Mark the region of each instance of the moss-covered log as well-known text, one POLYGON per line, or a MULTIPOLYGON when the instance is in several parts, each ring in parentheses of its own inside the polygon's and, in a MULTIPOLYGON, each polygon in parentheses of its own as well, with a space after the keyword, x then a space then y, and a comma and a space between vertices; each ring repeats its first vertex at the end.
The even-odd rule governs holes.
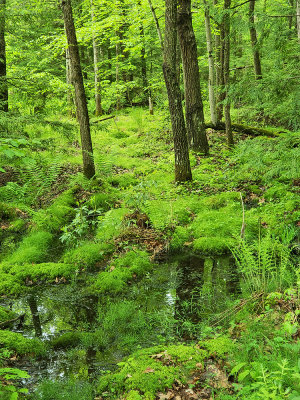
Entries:
MULTIPOLYGON (((240 124, 232 123, 232 129, 237 132, 246 134, 252 136, 260 136, 258 135, 273 137, 278 137, 283 131, 274 132, 266 129, 255 127, 240 124)), ((225 123, 223 122, 218 122, 217 125, 212 125, 214 124, 210 123, 205 124, 206 129, 209 128, 217 130, 225 130, 225 123)))

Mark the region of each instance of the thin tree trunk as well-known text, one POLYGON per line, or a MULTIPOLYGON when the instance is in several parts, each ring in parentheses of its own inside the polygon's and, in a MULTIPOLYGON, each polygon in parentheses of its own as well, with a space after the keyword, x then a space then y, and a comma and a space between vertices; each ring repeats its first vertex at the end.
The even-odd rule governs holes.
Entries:
POLYGON ((5 111, 3 112, 8 112, 8 93, 7 76, 6 53, 6 43, 5 39, 6 21, 6 0, 0 0, 0 110, 5 111))
POLYGON ((234 144, 231 122, 230 106, 229 89, 230 81, 229 83, 230 67, 230 14, 231 0, 224 0, 224 74, 225 96, 225 105, 224 109, 225 117, 225 123, 227 139, 228 146, 233 146, 234 144))
POLYGON ((192 176, 189 159, 188 145, 183 112, 182 108, 180 90, 177 78, 176 63, 176 53, 177 31, 176 27, 177 23, 177 0, 165 0, 165 37, 163 57, 163 70, 168 96, 169 104, 169 108, 171 119, 174 144, 175 162, 175 182, 182 182, 192 180, 192 176))
POLYGON ((191 0, 178 0, 178 30, 182 57, 184 77, 186 116, 186 120, 189 143, 192 149, 208 154, 209 148, 206 134, 204 118, 203 107, 201 92, 197 50, 197 46, 194 32, 192 24, 191 0))
POLYGON ((72 82, 71 70, 70 59, 69 48, 66 48, 65 52, 66 60, 66 82, 68 87, 67 90, 67 100, 69 108, 69 109, 68 113, 70 118, 75 118, 76 116, 74 110, 74 101, 72 82))
POLYGON ((255 76, 257 80, 262 78, 262 73, 260 56, 258 48, 258 44, 257 35, 256 31, 254 18, 255 2, 257 0, 250 0, 249 5, 249 26, 251 42, 253 54, 255 76))
POLYGON ((121 46, 119 40, 116 44, 116 65, 115 76, 117 93, 116 94, 116 109, 118 112, 121 108, 121 100, 120 87, 119 89, 120 83, 120 72, 119 61, 120 55, 121 49, 120 51, 121 46))
MULTIPOLYGON (((103 114, 101 98, 101 85, 99 69, 99 46, 97 42, 97 38, 93 32, 93 39, 92 37, 93 47, 94 71, 94 75, 95 95, 95 115, 98 116, 104 115, 103 114)), ((94 7, 93 0, 91 0, 91 12, 92 24, 94 24, 95 18, 94 11, 94 7)))
MULTIPOLYGON (((223 102, 225 97, 224 88, 224 24, 222 21, 218 26, 218 31, 215 35, 216 60, 215 67, 216 65, 216 104, 217 122, 221 121, 223 117, 223 102)), ((217 6, 219 0, 214 0, 214 6, 217 6)))
POLYGON ((139 25, 139 30, 141 43, 142 43, 140 59, 141 59, 141 73, 142 77, 143 93, 144 94, 143 99, 143 103, 149 101, 149 112, 151 115, 151 103, 152 105, 152 115, 153 113, 153 106, 151 96, 151 92, 149 88, 149 85, 147 75, 146 49, 145 46, 145 36, 143 22, 142 16, 140 15, 141 7, 141 0, 138 0, 139 20, 140 18, 139 25))
POLYGON ((158 36, 162 51, 163 51, 164 47, 162 35, 158 19, 156 15, 156 13, 151 0, 148 0, 149 6, 155 23, 158 36))
POLYGON ((296 15, 297 27, 297 31, 298 41, 300 45, 300 1, 298 0, 296 0, 296 15))
POLYGON ((93 155, 93 151, 90 130, 89 118, 85 91, 84 86, 77 41, 75 28, 73 18, 71 0, 61 0, 62 8, 68 44, 72 74, 72 79, 75 90, 75 99, 78 119, 80 128, 81 142, 83 161, 83 171, 85 176, 89 179, 95 175, 95 169, 93 155))
POLYGON ((204 0, 205 10, 205 21, 206 33, 207 47, 208 55, 209 77, 208 83, 209 91, 209 99, 210 109, 211 121, 214 126, 217 122, 216 105, 215 92, 214 93, 215 85, 215 72, 214 63, 213 50, 212 39, 210 19, 210 15, 209 6, 205 0, 204 0))

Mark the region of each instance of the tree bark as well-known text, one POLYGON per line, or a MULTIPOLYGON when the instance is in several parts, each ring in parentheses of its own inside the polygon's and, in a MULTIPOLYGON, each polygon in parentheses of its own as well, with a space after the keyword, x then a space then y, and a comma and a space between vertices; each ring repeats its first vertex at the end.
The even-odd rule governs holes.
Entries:
POLYGON ((186 120, 189 143, 192 149, 208 154, 209 148, 205 128, 202 98, 201 93, 199 68, 198 63, 197 46, 194 32, 192 24, 191 0, 178 0, 178 30, 182 57, 184 78, 186 113, 186 120))
POLYGON ((224 106, 225 121, 227 140, 228 146, 233 146, 234 144, 232 129, 231 122, 231 118, 230 107, 231 107, 229 95, 229 89, 230 83, 229 79, 230 75, 230 14, 231 0, 224 0, 224 74, 225 96, 225 108, 224 106))
MULTIPOLYGON (((99 46, 97 42, 97 39, 94 33, 93 34, 92 40, 93 44, 93 48, 94 70, 94 75, 95 97, 95 115, 98 116, 104 115, 103 114, 101 98, 101 83, 100 79, 99 62, 99 46)), ((94 11, 94 7, 93 0, 91 0, 91 12, 92 24, 94 24, 95 18, 94 11)))
POLYGON ((176 56, 177 28, 177 0, 165 0, 165 36, 163 58, 163 67, 164 77, 168 94, 169 106, 172 128, 174 144, 175 162, 175 182, 182 182, 192 180, 192 176, 189 159, 189 155, 187 138, 183 112, 182 107, 180 91, 176 70, 176 56))
POLYGON ((77 113, 80 129, 83 164, 83 171, 85 176, 89 179, 95 175, 95 169, 93 155, 93 151, 90 130, 89 118, 85 91, 84 86, 81 66, 75 28, 73 18, 71 0, 63 0, 61 2, 66 32, 70 57, 70 61, 72 72, 72 79, 75 90, 75 98, 77 113))
POLYGON ((262 73, 260 56, 258 46, 257 33, 256 31, 254 18, 255 2, 257 0, 250 0, 249 5, 249 27, 250 33, 251 43, 253 54, 254 66, 255 76, 257 80, 262 79, 262 73))
POLYGON ((217 122, 216 106, 215 91, 214 93, 215 87, 215 72, 214 63, 213 50, 212 39, 210 19, 210 15, 209 6, 205 0, 204 0, 205 10, 205 21, 206 33, 207 47, 208 55, 209 77, 208 83, 209 91, 209 99, 210 109, 211 121, 214 126, 217 122))
POLYGON ((162 35, 160 27, 158 17, 157 19, 156 13, 151 0, 148 0, 149 6, 155 23, 158 36, 160 44, 163 53, 163 51, 164 47, 162 35))
POLYGON ((7 75, 6 52, 5 30, 6 26, 6 0, 0 0, 0 110, 5 111, 3 112, 8 112, 8 92, 7 75))
POLYGON ((74 100, 72 84, 71 67, 70 63, 70 59, 69 48, 66 48, 65 52, 66 62, 66 82, 68 87, 67 88, 67 100, 69 108, 69 112, 68 113, 70 118, 74 118, 76 117, 74 109, 74 100))

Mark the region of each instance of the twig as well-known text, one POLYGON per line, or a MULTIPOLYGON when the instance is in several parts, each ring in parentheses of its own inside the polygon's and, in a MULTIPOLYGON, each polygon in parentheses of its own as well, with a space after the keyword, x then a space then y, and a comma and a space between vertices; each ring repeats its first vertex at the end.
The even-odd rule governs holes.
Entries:
POLYGON ((110 116, 105 118, 104 118, 100 120, 94 121, 91 123, 94 124, 107 120, 114 118, 116 117, 114 116, 110 116))
POLYGON ((246 228, 245 219, 245 211, 244 204, 241 192, 240 191, 240 195, 242 207, 243 215, 242 221, 241 234, 240 232, 241 239, 244 239, 245 233, 245 226, 246 228))

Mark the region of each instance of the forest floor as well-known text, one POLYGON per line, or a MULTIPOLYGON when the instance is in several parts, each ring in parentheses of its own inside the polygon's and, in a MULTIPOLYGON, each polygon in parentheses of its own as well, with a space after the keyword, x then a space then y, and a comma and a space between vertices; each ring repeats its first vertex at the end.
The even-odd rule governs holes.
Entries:
POLYGON ((190 152, 193 181, 182 185, 174 185, 172 136, 167 115, 162 111, 151 117, 143 109, 132 109, 108 121, 92 120, 92 135, 97 176, 89 182, 81 173, 81 154, 76 123, 66 120, 49 120, 23 126, 17 138, 3 140, 0 174, 1 253, 0 258, 0 389, 1 399, 82 400, 123 398, 128 400, 153 399, 300 399, 300 296, 297 234, 299 227, 299 133, 285 132, 276 137, 236 135, 236 147, 228 150, 224 133, 209 129, 210 156, 190 152))

